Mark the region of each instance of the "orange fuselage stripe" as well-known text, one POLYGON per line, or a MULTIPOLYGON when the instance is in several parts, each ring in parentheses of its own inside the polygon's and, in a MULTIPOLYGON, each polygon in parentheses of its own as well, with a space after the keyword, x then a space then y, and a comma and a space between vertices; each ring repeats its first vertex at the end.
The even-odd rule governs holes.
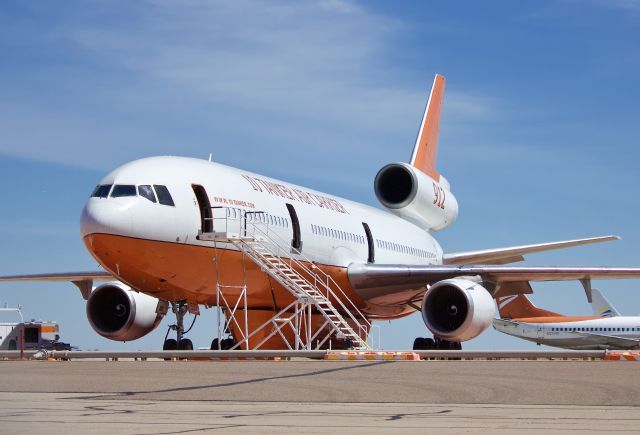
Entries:
MULTIPOLYGON (((178 243, 163 242, 104 234, 92 234, 83 239, 87 248, 101 265, 127 285, 161 299, 173 301, 186 299, 190 302, 210 306, 216 305, 216 282, 220 285, 225 297, 235 302, 241 293, 243 284, 247 284, 247 307, 251 309, 264 309, 271 310, 284 307, 293 301, 293 296, 270 277, 240 251, 178 243)), ((386 306, 368 303, 359 297, 350 284, 345 267, 318 265, 323 271, 331 276, 355 305, 367 315, 394 318, 402 317, 415 310, 405 305, 386 306)))

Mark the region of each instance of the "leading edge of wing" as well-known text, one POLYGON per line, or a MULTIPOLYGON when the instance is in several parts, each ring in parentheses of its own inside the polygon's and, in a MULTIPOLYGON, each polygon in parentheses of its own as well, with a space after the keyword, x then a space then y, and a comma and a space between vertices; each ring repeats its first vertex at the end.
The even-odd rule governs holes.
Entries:
POLYGON ((350 282, 355 289, 361 289, 385 287, 392 287, 415 288, 447 279, 466 276, 479 276, 485 281, 496 283, 535 281, 556 281, 602 279, 640 279, 640 267, 625 268, 609 267, 530 267, 508 266, 465 266, 443 265, 426 266, 420 265, 411 266, 403 265, 360 264, 353 263, 348 268, 348 274, 350 282))
POLYGON ((62 273, 40 274, 20 275, 0 276, 0 282, 14 282, 61 281, 71 282, 92 281, 110 281, 116 279, 111 273, 102 271, 94 271, 92 272, 70 272, 62 273))
POLYGON ((484 250, 445 254, 443 257, 443 264, 503 264, 513 262, 522 261, 525 254, 535 253, 558 249, 574 247, 589 244, 617 240, 621 238, 614 235, 603 236, 570 240, 519 246, 484 250))

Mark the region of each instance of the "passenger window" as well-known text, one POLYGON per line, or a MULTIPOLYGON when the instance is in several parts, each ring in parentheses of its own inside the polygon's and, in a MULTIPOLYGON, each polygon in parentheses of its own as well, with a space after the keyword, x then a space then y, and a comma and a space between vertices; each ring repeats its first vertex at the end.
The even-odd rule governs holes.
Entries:
POLYGON ((154 185, 155 190, 160 204, 171 206, 175 206, 174 202, 169 191, 166 186, 162 185, 154 185))
POLYGON ((95 189, 91 196, 91 197, 106 198, 107 198, 112 186, 111 184, 106 184, 108 185, 98 185, 95 189))
POLYGON ((123 197, 136 196, 137 194, 135 185, 115 185, 111 193, 111 197, 123 197))
POLYGON ((139 186, 138 187, 138 193, 140 196, 145 198, 154 203, 157 203, 156 198, 154 193, 153 190, 150 185, 141 185, 139 186))

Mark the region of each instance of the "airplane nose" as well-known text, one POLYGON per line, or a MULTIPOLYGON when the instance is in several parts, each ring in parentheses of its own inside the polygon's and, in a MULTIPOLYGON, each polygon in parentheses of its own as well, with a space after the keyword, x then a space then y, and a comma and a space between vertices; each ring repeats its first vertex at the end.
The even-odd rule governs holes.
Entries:
POLYGON ((128 235, 131 233, 132 225, 131 209, 125 204, 119 204, 115 201, 109 199, 95 198, 91 198, 85 205, 81 217, 81 234, 83 238, 92 234, 105 234, 128 235))

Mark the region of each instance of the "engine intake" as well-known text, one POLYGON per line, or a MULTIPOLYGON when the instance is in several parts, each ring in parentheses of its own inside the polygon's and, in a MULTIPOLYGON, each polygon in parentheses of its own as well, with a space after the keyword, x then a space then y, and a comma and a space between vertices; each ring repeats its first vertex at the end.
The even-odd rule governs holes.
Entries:
POLYGON ((134 291, 127 286, 119 282, 112 282, 100 286, 94 289, 89 296, 86 308, 88 320, 95 332, 108 339, 119 341, 128 341, 138 339, 152 331, 157 327, 162 319, 163 315, 156 313, 158 299, 148 295, 134 291))
POLYGON ((439 230, 451 225, 456 219, 458 211, 458 204, 450 189, 449 183, 441 176, 438 182, 421 171, 406 163, 393 163, 383 167, 376 176, 374 183, 374 187, 376 195, 381 204, 395 214, 427 230, 439 230))
POLYGON ((479 284, 468 280, 455 278, 438 282, 425 293, 422 304, 422 315, 424 323, 433 334, 441 338, 451 341, 466 341, 476 337, 486 330, 491 324, 494 314, 494 304, 493 299, 487 290, 479 284))
POLYGON ((418 182, 413 172, 403 165, 399 164, 390 164, 381 169, 377 175, 374 184, 376 194, 380 202, 386 207, 392 209, 397 209, 408 205, 416 195, 418 182))

